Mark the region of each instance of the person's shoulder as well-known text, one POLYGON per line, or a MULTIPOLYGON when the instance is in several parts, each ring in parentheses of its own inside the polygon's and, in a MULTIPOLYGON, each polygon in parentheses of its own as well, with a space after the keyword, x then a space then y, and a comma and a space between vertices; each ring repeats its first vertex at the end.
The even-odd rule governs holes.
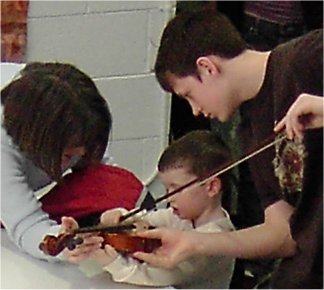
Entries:
POLYGON ((212 220, 209 222, 196 228, 197 231, 202 232, 226 232, 235 230, 235 228, 231 220, 229 215, 225 209, 222 209, 224 213, 224 216, 225 217, 212 220))
POLYGON ((287 55, 291 57, 300 57, 309 55, 314 53, 314 50, 323 50, 323 29, 317 29, 309 32, 304 35, 300 36, 289 41, 278 45, 277 47, 273 49, 273 53, 287 55))
POLYGON ((320 67, 323 59, 323 29, 318 29, 309 32, 306 34, 279 45, 271 51, 270 65, 276 68, 281 75, 285 71, 289 74, 293 73, 302 74, 302 72, 309 68, 315 68, 320 67))
MULTIPOLYGON (((317 48, 322 49, 323 47, 323 29, 317 29, 309 32, 304 35, 294 39, 287 43, 292 47, 294 47, 301 50, 302 49, 312 48, 316 49, 317 48)), ((304 51, 304 53, 308 53, 308 51, 304 51)), ((313 51, 309 51, 310 53, 313 51)))

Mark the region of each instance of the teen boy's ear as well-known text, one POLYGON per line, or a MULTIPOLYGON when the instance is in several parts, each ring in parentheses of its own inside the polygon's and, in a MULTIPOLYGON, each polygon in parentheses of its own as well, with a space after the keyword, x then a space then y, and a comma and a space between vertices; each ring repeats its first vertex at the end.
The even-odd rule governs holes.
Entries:
POLYGON ((219 75, 220 73, 220 68, 217 62, 214 61, 214 58, 212 58, 208 56, 202 56, 204 57, 200 57, 196 60, 196 64, 199 75, 203 76, 204 75, 219 75))

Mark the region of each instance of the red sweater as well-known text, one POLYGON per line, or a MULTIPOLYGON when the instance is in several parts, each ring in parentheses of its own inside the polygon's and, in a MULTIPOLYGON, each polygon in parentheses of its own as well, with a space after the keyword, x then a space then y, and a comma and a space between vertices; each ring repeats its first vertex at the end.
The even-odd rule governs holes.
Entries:
POLYGON ((135 205, 144 187, 140 180, 132 173, 124 169, 118 167, 101 164, 97 164, 82 170, 66 175, 61 183, 57 185, 41 199, 43 210, 49 214, 50 218, 55 220, 60 223, 62 216, 68 216, 77 219, 86 217, 96 213, 101 213, 108 209, 119 207, 125 208, 129 210, 135 207, 135 205))

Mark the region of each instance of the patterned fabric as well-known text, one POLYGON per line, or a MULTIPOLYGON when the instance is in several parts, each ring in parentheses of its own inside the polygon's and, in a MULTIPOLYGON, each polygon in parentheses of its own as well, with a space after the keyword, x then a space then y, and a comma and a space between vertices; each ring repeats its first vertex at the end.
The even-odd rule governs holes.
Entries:
MULTIPOLYGON (((297 199, 299 195, 302 190, 303 183, 304 169, 304 160, 307 155, 306 151, 305 146, 301 140, 291 140, 285 139, 280 142, 276 144, 275 149, 276 153, 275 157, 273 161, 275 174, 279 181, 280 186, 283 194, 286 200, 290 201, 294 204, 297 204, 297 199)), ((276 137, 279 138, 280 134, 276 137)))
POLYGON ((24 57, 26 44, 27 34, 27 17, 29 4, 28 0, 22 1, 1 1, 1 62, 13 62, 20 63, 24 62, 24 57))

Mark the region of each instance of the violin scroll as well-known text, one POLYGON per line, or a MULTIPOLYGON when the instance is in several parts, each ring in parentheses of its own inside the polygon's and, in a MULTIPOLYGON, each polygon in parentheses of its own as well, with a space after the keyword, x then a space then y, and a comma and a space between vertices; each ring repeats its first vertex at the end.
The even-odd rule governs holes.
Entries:
POLYGON ((46 235, 43 240, 39 245, 39 249, 43 251, 46 254, 52 256, 56 256, 62 252, 66 246, 69 250, 73 250, 77 245, 82 243, 83 242, 82 238, 75 238, 75 235, 71 234, 61 234, 56 237, 52 235, 46 235))

